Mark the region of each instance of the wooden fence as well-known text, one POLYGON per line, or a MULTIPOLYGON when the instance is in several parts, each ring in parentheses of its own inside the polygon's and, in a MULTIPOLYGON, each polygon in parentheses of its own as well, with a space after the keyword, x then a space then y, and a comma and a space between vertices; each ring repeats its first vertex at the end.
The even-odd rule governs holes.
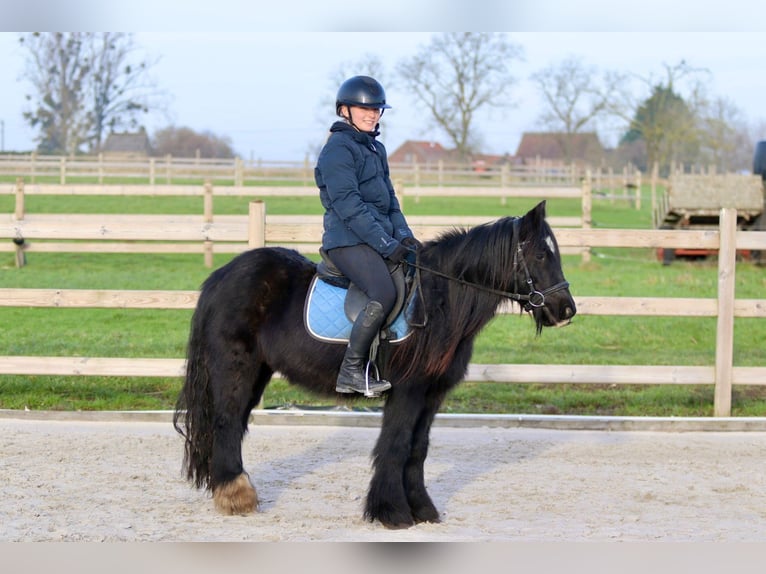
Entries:
MULTIPOLYGON (((0 154, 0 176, 22 177, 29 183, 57 183, 61 185, 90 183, 117 185, 127 183, 131 184, 168 185, 210 180, 218 184, 238 186, 273 184, 285 184, 314 188, 313 165, 307 157, 302 161, 269 161, 235 158, 220 159, 164 157, 121 157, 102 154, 94 156, 60 156, 32 154, 0 154)), ((438 161, 423 163, 410 162, 389 164, 392 178, 412 187, 455 185, 466 187, 502 187, 532 185, 544 185, 577 186, 589 170, 593 173, 594 189, 627 189, 634 186, 634 181, 640 182, 640 175, 634 167, 627 165, 620 172, 608 167, 587 167, 537 158, 529 164, 521 165, 510 164, 492 165, 438 161)))
MULTIPOLYGON (((713 299, 688 298, 576 297, 579 315, 671 316, 717 317, 715 365, 705 366, 567 365, 470 365, 466 380, 520 383, 690 384, 715 386, 714 416, 730 416, 732 385, 766 385, 766 367, 734 367, 733 362, 734 317, 766 318, 766 299, 735 299, 736 249, 766 249, 766 232, 738 231, 736 225, 736 210, 724 208, 721 212, 718 230, 693 231, 683 230, 647 230, 555 228, 559 245, 576 248, 605 247, 683 248, 692 246, 718 250, 718 297, 713 299)), ((33 289, 0 289, 0 305, 18 307, 78 307, 189 309, 195 306, 197 293, 193 291, 132 291, 33 289)), ((1 356, 0 374, 33 375, 182 376, 184 367, 183 359, 9 356, 1 356)), ((311 242, 315 246, 317 230, 301 223, 267 218, 261 202, 252 202, 248 235, 251 245, 311 242)), ((218 227, 210 227, 205 237, 217 239, 226 236, 218 227)), ((423 228, 420 232, 424 238, 433 230, 423 228)))
MULTIPOLYGON (((214 215, 214 196, 282 197, 317 196, 316 188, 290 187, 215 187, 208 181, 202 186, 175 186, 55 185, 27 184, 20 178, 15 185, 0 185, 0 194, 15 194, 15 211, 0 220, 0 237, 14 240, 0 245, 0 251, 15 251, 17 265, 23 265, 27 252, 188 253, 203 253, 205 264, 212 268, 214 251, 221 253, 237 253, 251 247, 274 243, 287 243, 303 253, 318 252, 322 226, 322 215, 266 216, 263 202, 252 202, 249 216, 214 215), (27 214, 25 204, 26 195, 142 195, 203 196, 203 213, 198 216, 167 215, 27 214)), ((551 225, 589 228, 591 224, 591 195, 587 178, 579 187, 536 186, 497 188, 435 187, 431 188, 396 186, 400 202, 416 201, 425 196, 498 197, 503 202, 510 197, 535 198, 570 198, 581 199, 582 216, 550 218, 551 225)), ((486 222, 488 217, 409 216, 408 221, 418 238, 429 239, 454 226, 469 226, 486 222)), ((585 260, 589 257, 588 249, 580 249, 585 260)))

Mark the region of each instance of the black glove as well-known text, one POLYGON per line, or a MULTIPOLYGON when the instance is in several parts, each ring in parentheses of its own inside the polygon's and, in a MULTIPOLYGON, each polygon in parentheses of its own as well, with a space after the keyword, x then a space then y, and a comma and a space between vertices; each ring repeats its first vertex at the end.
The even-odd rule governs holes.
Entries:
POLYGON ((401 240, 402 244, 407 247, 414 250, 418 250, 422 247, 422 243, 414 237, 406 237, 401 240))
POLYGON ((404 262, 407 258, 407 256, 411 254, 412 250, 407 247, 402 243, 399 243, 392 253, 386 258, 395 263, 399 263, 404 262))

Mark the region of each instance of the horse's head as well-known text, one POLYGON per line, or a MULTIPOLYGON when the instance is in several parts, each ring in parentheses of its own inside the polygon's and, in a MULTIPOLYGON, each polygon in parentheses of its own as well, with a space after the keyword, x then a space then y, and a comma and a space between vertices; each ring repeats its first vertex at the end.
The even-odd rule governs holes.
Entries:
POLYGON ((517 292, 526 297, 521 303, 524 309, 532 313, 539 333, 543 327, 568 325, 576 312, 576 306, 569 290, 569 284, 564 277, 558 245, 552 230, 545 219, 545 200, 518 220, 514 230, 515 239, 514 243, 515 277, 517 292))

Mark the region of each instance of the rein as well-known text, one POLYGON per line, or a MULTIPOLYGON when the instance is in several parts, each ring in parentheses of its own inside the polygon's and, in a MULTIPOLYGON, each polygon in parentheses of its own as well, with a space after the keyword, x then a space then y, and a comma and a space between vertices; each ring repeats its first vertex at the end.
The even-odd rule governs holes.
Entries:
POLYGON ((517 269, 520 263, 526 277, 526 282, 529 287, 529 294, 521 294, 516 287, 518 281, 514 280, 514 291, 504 291, 467 281, 461 278, 452 276, 437 270, 425 267, 416 262, 407 263, 420 271, 424 271, 468 287, 500 296, 522 303, 525 311, 530 311, 534 308, 539 308, 544 306, 546 302, 546 296, 569 287, 569 281, 563 281, 541 291, 535 289, 532 278, 522 252, 523 242, 518 241, 518 217, 513 222, 513 231, 512 244, 516 245, 513 262, 513 270, 517 269))

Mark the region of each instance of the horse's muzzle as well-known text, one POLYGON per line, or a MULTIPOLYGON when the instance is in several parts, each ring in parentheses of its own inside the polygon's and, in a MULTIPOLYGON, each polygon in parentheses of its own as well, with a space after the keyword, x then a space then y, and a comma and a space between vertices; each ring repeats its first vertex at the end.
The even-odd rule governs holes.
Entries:
POLYGON ((563 293, 556 297, 549 297, 545 306, 535 309, 535 312, 540 315, 541 323, 546 326, 551 327, 562 327, 571 323, 572 319, 576 314, 576 305, 573 299, 567 290, 565 294, 563 293))

